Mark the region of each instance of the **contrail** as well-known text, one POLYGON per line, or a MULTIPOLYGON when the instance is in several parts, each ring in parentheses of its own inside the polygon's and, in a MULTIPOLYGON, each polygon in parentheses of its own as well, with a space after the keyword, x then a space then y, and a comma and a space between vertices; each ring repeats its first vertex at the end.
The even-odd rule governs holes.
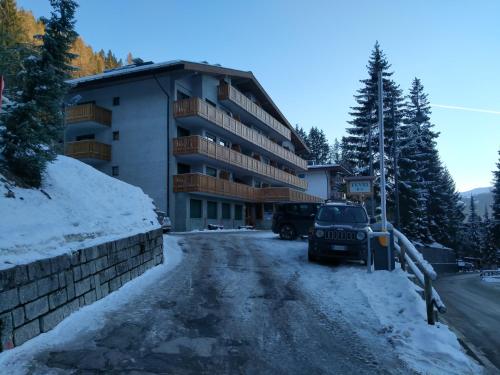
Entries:
POLYGON ((500 115, 500 111, 491 110, 475 108, 456 106, 437 104, 431 104, 432 107, 448 109, 453 109, 467 111, 485 113, 500 115))

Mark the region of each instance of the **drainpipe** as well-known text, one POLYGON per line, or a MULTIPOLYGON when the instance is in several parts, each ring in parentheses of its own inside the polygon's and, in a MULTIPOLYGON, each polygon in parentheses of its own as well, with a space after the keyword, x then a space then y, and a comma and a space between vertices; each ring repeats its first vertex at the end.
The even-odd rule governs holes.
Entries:
POLYGON ((167 97, 167 141, 168 145, 167 160, 167 189, 166 210, 166 214, 170 219, 170 206, 169 202, 170 196, 170 156, 171 152, 170 137, 170 96, 166 90, 163 87, 154 73, 153 77, 161 90, 167 97))

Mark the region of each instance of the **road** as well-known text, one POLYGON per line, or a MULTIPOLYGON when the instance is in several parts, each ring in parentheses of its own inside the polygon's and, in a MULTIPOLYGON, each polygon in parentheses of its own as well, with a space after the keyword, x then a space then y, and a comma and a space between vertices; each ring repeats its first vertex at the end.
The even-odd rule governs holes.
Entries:
POLYGON ((478 273, 462 273, 455 275, 440 277, 434 285, 447 306, 448 310, 445 316, 446 321, 462 334, 466 339, 485 354, 487 358, 500 370, 500 283, 486 283, 481 281, 478 273))
MULTIPOLYGON (((324 314, 301 285, 301 272, 310 267, 321 267, 308 264, 305 251, 289 264, 282 264, 274 258, 267 255, 260 243, 264 239, 250 234, 221 233, 217 234, 187 234, 179 237, 183 255, 181 263, 162 277, 153 290, 149 290, 131 300, 117 312, 108 314, 102 327, 96 331, 82 332, 69 342, 39 349, 29 360, 30 374, 102 373, 113 374, 393 374, 411 373, 386 345, 374 345, 356 334, 353 328, 339 316, 334 319, 324 314)), ((282 241, 268 238, 267 241, 282 241)))

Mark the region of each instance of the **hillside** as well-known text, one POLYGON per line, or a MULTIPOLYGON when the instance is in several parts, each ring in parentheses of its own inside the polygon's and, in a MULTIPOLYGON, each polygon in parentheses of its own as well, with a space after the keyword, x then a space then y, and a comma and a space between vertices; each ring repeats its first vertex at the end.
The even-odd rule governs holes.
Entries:
POLYGON ((34 260, 53 256, 66 252, 151 230, 159 227, 152 200, 139 188, 110 177, 83 163, 71 158, 60 156, 53 162, 48 165, 41 189, 27 189, 16 187, 0 174, 0 202, 0 270, 19 264, 23 264, 34 260))
POLYGON ((484 187, 478 188, 460 193, 461 198, 464 203, 464 214, 468 217, 470 204, 470 199, 471 195, 474 197, 476 204, 477 211, 480 216, 484 216, 485 211, 485 207, 488 207, 489 214, 491 214, 491 207, 493 200, 492 187, 484 187))

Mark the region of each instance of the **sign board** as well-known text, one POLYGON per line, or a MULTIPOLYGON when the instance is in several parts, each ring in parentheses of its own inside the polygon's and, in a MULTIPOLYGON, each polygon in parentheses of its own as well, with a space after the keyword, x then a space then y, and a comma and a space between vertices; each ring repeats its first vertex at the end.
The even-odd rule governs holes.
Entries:
POLYGON ((347 194, 355 196, 371 196, 373 193, 373 177, 367 176, 357 176, 353 177, 345 177, 347 188, 347 194))

